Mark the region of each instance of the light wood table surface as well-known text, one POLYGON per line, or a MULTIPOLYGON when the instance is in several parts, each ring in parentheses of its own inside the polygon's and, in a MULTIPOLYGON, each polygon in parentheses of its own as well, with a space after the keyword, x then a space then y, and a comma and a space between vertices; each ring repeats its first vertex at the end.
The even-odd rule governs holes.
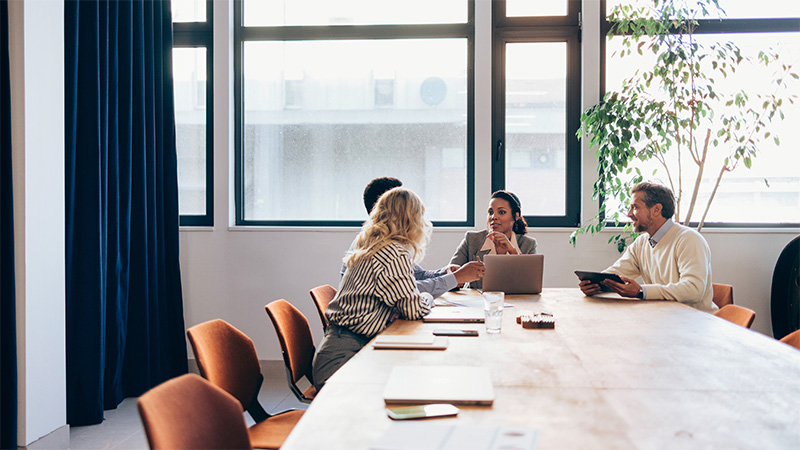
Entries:
MULTIPOLYGON (((761 334, 675 302, 587 298, 577 289, 545 289, 541 295, 506 295, 506 302, 515 306, 505 309, 501 334, 487 335, 483 324, 430 324, 419 321, 395 321, 384 334, 429 335, 434 328, 479 329, 480 337, 451 337, 446 351, 374 350, 369 344, 329 379, 282 448, 287 450, 312 449, 367 450, 389 427, 392 421, 385 415, 382 391, 393 365, 481 365, 489 368, 497 397, 492 407, 463 406, 457 418, 433 419, 468 424, 531 426, 540 430, 539 449, 639 448, 644 449, 709 448, 800 449, 800 351, 761 334), (553 312, 556 322, 555 329, 523 329, 514 319, 525 310, 553 312)), ((476 304, 480 295, 476 290, 445 294, 446 300, 476 304)))

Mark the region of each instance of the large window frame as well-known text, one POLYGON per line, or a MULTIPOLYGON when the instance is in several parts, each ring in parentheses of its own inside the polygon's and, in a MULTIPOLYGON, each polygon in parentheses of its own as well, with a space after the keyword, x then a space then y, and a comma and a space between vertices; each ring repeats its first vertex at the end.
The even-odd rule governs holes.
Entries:
POLYGON ((204 48, 206 52, 206 127, 206 181, 206 191, 205 214, 194 215, 180 214, 180 226, 213 226, 214 184, 213 158, 214 150, 213 141, 214 131, 213 112, 214 114, 213 77, 213 0, 206 0, 206 22, 173 22, 173 48, 204 48))
POLYGON ((581 0, 568 0, 567 16, 533 17, 506 17, 506 0, 493 1, 492 16, 493 42, 492 47, 492 170, 491 181, 492 191, 506 188, 506 157, 505 146, 506 124, 505 47, 509 43, 562 42, 567 44, 566 122, 565 214, 560 216, 524 215, 531 228, 550 227, 572 227, 580 225, 581 197, 581 146, 576 134, 580 124, 582 86, 581 81, 581 0))
MULTIPOLYGON (((703 19, 697 20, 698 25, 693 34, 721 34, 772 33, 800 32, 800 18, 725 18, 721 19, 703 19)), ((598 103, 605 95, 606 91, 607 55, 607 36, 613 24, 607 19, 610 11, 607 0, 601 0, 601 13, 600 70, 600 96, 598 103)), ((777 229, 788 228, 796 228, 800 225, 800 221, 792 223, 765 223, 743 222, 704 222, 704 228, 715 228, 719 229, 732 228, 773 228, 777 229)), ((606 226, 611 227, 615 226, 615 222, 609 221, 606 226)), ((697 228, 698 222, 691 222, 689 226, 697 228)), ((601 205, 605 200, 600 198, 601 205)))
POLYGON ((474 70, 475 48, 475 9, 474 0, 468 0, 468 13, 466 23, 446 24, 312 26, 267 26, 247 27, 243 26, 243 0, 234 0, 233 22, 234 80, 234 134, 235 138, 234 173, 235 226, 313 227, 340 227, 361 226, 363 222, 356 220, 257 220, 245 218, 243 143, 244 135, 243 99, 243 80, 244 74, 243 49, 245 41, 283 41, 391 39, 461 38, 467 40, 467 83, 466 177, 467 185, 465 221, 432 221, 436 227, 473 227, 474 217, 475 156, 474 152, 475 92, 474 70))

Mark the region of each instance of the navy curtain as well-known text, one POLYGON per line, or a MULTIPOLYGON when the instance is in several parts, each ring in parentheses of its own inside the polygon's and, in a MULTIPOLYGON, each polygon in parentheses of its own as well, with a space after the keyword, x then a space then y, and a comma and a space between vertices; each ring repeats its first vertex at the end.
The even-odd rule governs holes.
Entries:
POLYGON ((171 48, 172 30, 170 1, 134 0, 74 0, 65 2, 65 149, 67 420, 71 426, 101 423, 104 409, 115 408, 125 397, 136 396, 165 380, 187 372, 187 362, 178 253, 179 218, 171 48))
POLYGON ((0 5, 0 448, 17 448, 17 390, 15 284, 14 257, 12 153, 11 148, 10 87, 8 24, 8 5, 6 0, 1 0, 0 5))

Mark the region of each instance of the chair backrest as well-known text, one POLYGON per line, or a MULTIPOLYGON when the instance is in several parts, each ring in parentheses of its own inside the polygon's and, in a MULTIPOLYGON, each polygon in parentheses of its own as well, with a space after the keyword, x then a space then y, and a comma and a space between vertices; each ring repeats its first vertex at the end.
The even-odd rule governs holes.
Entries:
POLYGON ((800 330, 796 330, 782 338, 780 341, 787 344, 792 346, 800 350, 800 330))
POLYGON ((713 296, 712 300, 715 305, 719 308, 733 303, 733 286, 725 284, 718 284, 714 283, 712 286, 713 292, 713 296))
POLYGON ((287 376, 292 390, 299 399, 303 396, 296 384, 300 380, 305 376, 309 382, 313 382, 312 375, 312 362, 315 350, 309 325, 305 316, 296 308, 284 299, 278 299, 266 305, 265 309, 272 322, 278 336, 287 370, 287 376))
POLYGON ((234 397, 195 374, 187 374, 167 381, 151 389, 140 396, 137 402, 138 411, 151 449, 252 449, 247 428, 240 404, 234 397))
POLYGON ((238 329, 221 319, 215 319, 193 326, 186 331, 195 356, 200 374, 209 381, 234 396, 251 415, 257 423, 269 417, 259 403, 257 398, 263 379, 257 354, 252 340, 238 329))
POLYGON ((749 329, 752 324, 756 315, 754 311, 747 308, 732 304, 724 306, 714 313, 714 315, 749 329))
POLYGON ((337 290, 333 287, 329 285, 322 285, 314 288, 309 291, 311 297, 317 309, 323 328, 323 329, 327 329, 328 323, 325 312, 329 304, 337 294, 337 290))

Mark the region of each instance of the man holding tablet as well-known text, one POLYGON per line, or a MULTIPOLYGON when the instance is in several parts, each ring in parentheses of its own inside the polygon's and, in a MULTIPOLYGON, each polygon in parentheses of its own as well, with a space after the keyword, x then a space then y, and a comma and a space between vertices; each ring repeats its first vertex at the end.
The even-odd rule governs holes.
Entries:
MULTIPOLYGON (((675 201, 672 191, 664 186, 643 181, 631 189, 632 200, 628 213, 637 232, 641 233, 616 262, 604 271, 619 275, 622 283, 607 278, 603 284, 623 297, 679 301, 700 310, 712 312, 718 308, 711 302, 713 297, 710 250, 706 241, 698 232, 675 222, 673 218, 675 201), (640 285, 633 279, 640 276, 644 282, 640 285)), ((589 279, 580 282, 579 286, 585 295, 590 296, 601 292, 601 285, 589 279)))

